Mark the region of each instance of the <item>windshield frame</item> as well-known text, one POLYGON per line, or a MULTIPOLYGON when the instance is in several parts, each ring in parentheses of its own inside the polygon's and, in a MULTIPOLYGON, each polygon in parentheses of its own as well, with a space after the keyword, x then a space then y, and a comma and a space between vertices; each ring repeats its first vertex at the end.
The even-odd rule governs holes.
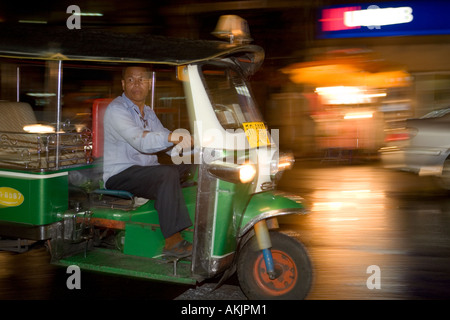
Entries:
POLYGON ((213 109, 217 119, 224 130, 234 130, 245 129, 244 123, 263 123, 264 120, 254 97, 251 87, 244 76, 236 66, 231 63, 223 61, 209 61, 199 65, 199 73, 209 100, 213 109), (220 71, 227 72, 226 76, 228 83, 221 83, 220 85, 229 85, 228 87, 218 88, 212 88, 213 84, 219 85, 218 83, 214 83, 205 73, 205 68, 208 68, 212 75, 219 75, 220 71))

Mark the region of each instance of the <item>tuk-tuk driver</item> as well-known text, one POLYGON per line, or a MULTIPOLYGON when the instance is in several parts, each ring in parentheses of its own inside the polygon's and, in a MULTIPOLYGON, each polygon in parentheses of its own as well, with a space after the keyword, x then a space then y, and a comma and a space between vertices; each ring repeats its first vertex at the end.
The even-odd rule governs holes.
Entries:
POLYGON ((181 237, 180 231, 192 225, 182 193, 180 181, 180 177, 188 167, 180 165, 162 165, 158 163, 158 157, 154 153, 164 150, 179 143, 181 148, 190 147, 192 139, 175 140, 170 131, 163 126, 152 109, 144 103, 151 88, 150 72, 147 68, 139 66, 129 66, 124 69, 122 75, 122 81, 123 94, 112 101, 107 108, 104 118, 104 169, 103 178, 107 189, 128 191, 139 197, 155 200, 155 208, 158 213, 162 233, 165 239, 164 254, 179 256, 188 255, 192 249, 192 245, 181 237))

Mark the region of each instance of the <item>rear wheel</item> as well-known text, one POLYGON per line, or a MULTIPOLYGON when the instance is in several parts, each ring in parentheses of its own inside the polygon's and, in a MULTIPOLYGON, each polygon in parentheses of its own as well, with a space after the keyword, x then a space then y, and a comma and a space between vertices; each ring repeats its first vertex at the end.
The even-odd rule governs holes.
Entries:
POLYGON ((259 248, 255 237, 251 238, 244 246, 239 255, 237 270, 238 277, 241 288, 245 295, 250 299, 305 299, 311 287, 312 279, 312 266, 308 255, 302 244, 297 240, 282 233, 276 232, 270 232, 272 247, 271 249, 274 262, 275 271, 277 276, 274 280, 270 279, 266 271, 265 263, 262 252, 259 248))

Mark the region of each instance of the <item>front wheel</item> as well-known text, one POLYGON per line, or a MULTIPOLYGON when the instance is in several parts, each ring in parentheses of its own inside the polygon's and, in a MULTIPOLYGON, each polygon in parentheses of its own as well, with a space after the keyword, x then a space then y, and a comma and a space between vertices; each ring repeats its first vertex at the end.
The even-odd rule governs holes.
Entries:
POLYGON ((239 282, 242 290, 249 299, 304 299, 309 292, 312 281, 312 266, 306 250, 300 242, 293 238, 285 234, 271 231, 270 234, 272 245, 271 251, 277 276, 273 281, 268 276, 262 252, 258 247, 256 237, 252 237, 244 246, 239 255, 237 267, 237 273, 239 282))

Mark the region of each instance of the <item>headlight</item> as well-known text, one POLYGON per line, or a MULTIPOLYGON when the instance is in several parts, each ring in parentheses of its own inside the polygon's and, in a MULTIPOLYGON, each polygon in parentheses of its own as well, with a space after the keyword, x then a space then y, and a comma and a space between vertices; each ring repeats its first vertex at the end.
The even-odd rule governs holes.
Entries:
POLYGON ((281 155, 278 162, 278 170, 281 171, 292 169, 293 166, 295 162, 295 160, 292 154, 293 153, 285 153, 281 155))
POLYGON ((228 163, 221 161, 213 161, 208 165, 208 169, 209 173, 213 175, 222 180, 234 183, 248 183, 252 181, 256 175, 257 171, 255 166, 251 163, 247 163, 240 165, 232 163, 228 163))
POLYGON ((240 180, 242 183, 246 183, 251 182, 254 178, 256 174, 256 170, 254 166, 250 164, 244 164, 246 165, 242 165, 239 170, 239 176, 240 180))

